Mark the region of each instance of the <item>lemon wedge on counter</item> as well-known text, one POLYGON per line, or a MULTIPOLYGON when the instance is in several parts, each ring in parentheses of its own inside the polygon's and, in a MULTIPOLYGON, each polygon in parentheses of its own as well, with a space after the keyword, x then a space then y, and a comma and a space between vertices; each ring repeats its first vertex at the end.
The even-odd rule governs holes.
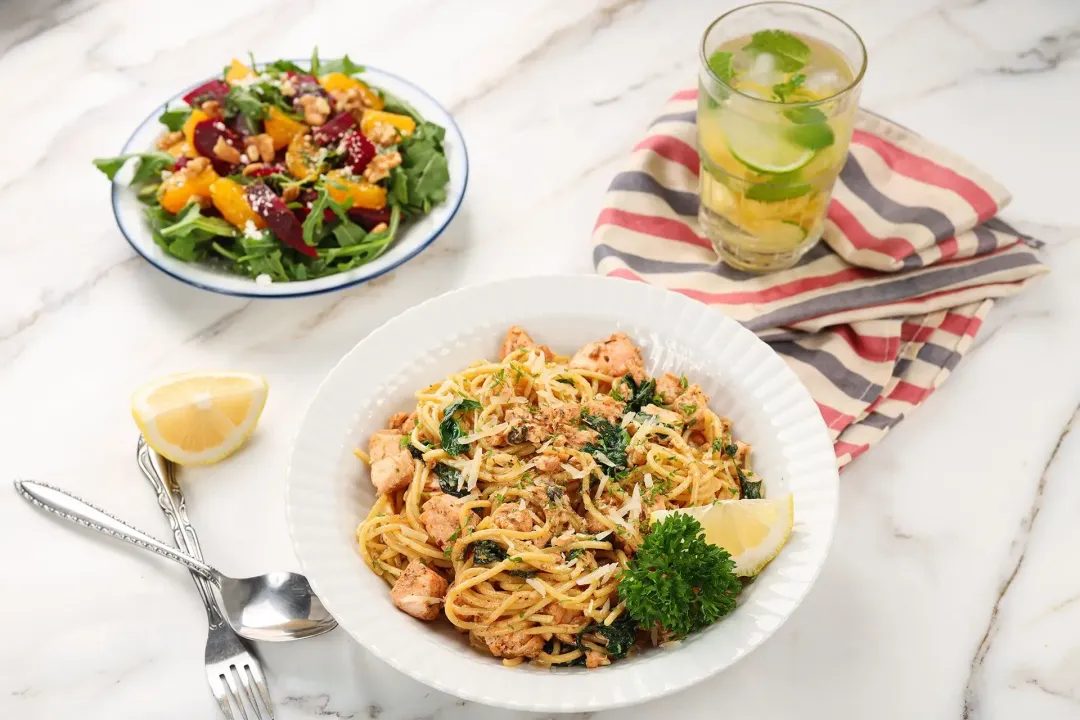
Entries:
POLYGON ((255 428, 264 407, 268 391, 267 381, 262 376, 238 372, 196 372, 172 375, 149 383, 138 389, 132 396, 132 414, 147 443, 156 451, 173 462, 183 465, 209 464, 222 460, 240 448, 255 428))
POLYGON ((723 501, 713 505, 707 506, 654 511, 651 515, 651 521, 655 523, 675 513, 689 514, 697 519, 704 528, 706 541, 723 548, 730 554, 735 563, 735 574, 744 577, 754 576, 761 572, 768 563, 778 555, 790 536, 793 526, 794 508, 792 495, 788 494, 777 498, 723 501))

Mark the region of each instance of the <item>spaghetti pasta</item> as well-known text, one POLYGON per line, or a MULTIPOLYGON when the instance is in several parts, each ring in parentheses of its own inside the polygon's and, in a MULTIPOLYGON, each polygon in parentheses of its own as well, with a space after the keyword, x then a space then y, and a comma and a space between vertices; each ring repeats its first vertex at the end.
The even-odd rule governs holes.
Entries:
POLYGON ((359 550, 367 566, 389 584, 397 607, 426 620, 443 615, 477 647, 509 664, 602 666, 627 653, 610 639, 626 612, 618 597, 618 577, 649 531, 650 513, 660 509, 701 505, 738 497, 749 468, 749 447, 732 439, 730 422, 711 411, 701 387, 669 374, 654 380, 646 377, 640 351, 622 333, 584 347, 572 357, 559 356, 515 327, 508 333, 499 362, 480 361, 417 392, 415 409, 391 417, 389 427, 372 436, 369 451, 356 454, 369 464, 379 497, 356 531, 359 550))

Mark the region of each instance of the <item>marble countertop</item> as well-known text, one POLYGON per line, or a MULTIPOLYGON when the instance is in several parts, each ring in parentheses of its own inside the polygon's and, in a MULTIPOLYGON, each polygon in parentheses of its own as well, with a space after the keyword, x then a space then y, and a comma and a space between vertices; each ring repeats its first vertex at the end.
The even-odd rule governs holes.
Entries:
MULTIPOLYGON (((209 560, 236 575, 297 566, 286 529, 282 492, 292 439, 315 386, 339 357, 381 322, 425 298, 468 283, 528 274, 591 271, 589 236, 606 183, 665 97, 694 81, 696 43, 705 23, 729 5, 701 0, 276 2, 191 0, 178 6, 129 0, 9 0, 0 6, 0 77, 15 108, 6 114, 0 180, 2 282, 0 288, 0 477, 53 481, 163 537, 166 525, 134 463, 136 435, 127 398, 139 383, 169 372, 200 368, 248 369, 268 376, 272 392, 251 444, 225 463, 182 472, 191 510, 209 560), (349 292, 292 301, 254 302, 213 295, 179 284, 134 255, 113 224, 105 183, 89 159, 114 152, 160 98, 250 49, 259 57, 304 56, 316 42, 326 57, 344 52, 417 81, 454 112, 469 143, 473 172, 463 209, 444 237, 409 265, 349 292)), ((672 698, 595 718, 969 718, 983 720, 1080 718, 1080 569, 1078 565, 1080 433, 1070 433, 1080 408, 1080 283, 1080 222, 1073 169, 1080 164, 1076 119, 1080 66, 1080 3, 1063 0, 835 0, 824 3, 863 33, 871 57, 863 104, 955 150, 1000 179, 1015 195, 1005 217, 1043 240, 1052 273, 1017 298, 998 304, 957 373, 920 410, 843 473, 840 527, 815 591, 771 640, 728 672, 672 698)), ((0 540, 5 568, 0 614, 9 619, 0 642, 0 718, 185 719, 216 717, 202 666, 205 616, 184 570, 32 512, 10 489, 0 488, 0 540)), ((530 717, 469 704, 428 689, 375 660, 340 630, 320 639, 262 649, 278 718, 470 719, 530 717)))

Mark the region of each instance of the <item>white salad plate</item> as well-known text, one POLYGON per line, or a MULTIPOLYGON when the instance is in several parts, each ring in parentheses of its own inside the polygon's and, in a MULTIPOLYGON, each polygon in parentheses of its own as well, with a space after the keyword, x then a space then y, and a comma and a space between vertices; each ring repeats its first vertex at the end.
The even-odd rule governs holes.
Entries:
MULTIPOLYGON (((121 232, 136 252, 161 271, 181 281, 203 289, 230 295, 261 298, 299 297, 335 291, 373 279, 407 262, 425 249, 443 232, 455 215, 463 199, 468 179, 468 157, 464 140, 450 113, 429 95, 409 81, 387 72, 368 66, 359 77, 373 86, 386 89, 410 104, 427 120, 445 128, 444 146, 450 176, 446 200, 433 208, 430 213, 403 225, 396 238, 383 254, 368 263, 343 273, 312 280, 274 283, 263 286, 249 278, 231 273, 226 269, 200 263, 188 263, 171 256, 155 243, 134 190, 128 186, 133 170, 130 164, 115 179, 112 189, 112 206, 121 232)), ((166 107, 182 104, 183 94, 211 79, 206 78, 170 98, 141 124, 123 147, 121 154, 151 150, 164 129, 157 119, 166 107)))
POLYGON ((303 571, 330 612, 359 643, 395 668, 436 689, 471 701, 532 712, 584 712, 640 703, 686 688, 734 664, 773 634, 807 595, 825 561, 838 512, 838 479, 833 448, 817 406, 793 372, 770 347, 737 322, 685 296, 644 284, 589 275, 518 279, 462 289, 431 299, 397 316, 359 342, 323 380, 301 424, 288 472, 286 501, 290 534, 303 571), (394 608, 387 585, 366 567, 357 550, 354 531, 376 499, 366 468, 353 454, 393 413, 414 407, 414 392, 479 359, 495 359, 506 329, 516 323, 537 339, 568 355, 586 343, 622 330, 642 349, 649 375, 683 374, 703 387, 714 411, 733 420, 735 437, 753 445, 754 470, 764 479, 766 497, 793 492, 796 525, 782 553, 743 591, 736 611, 675 646, 647 650, 603 668, 534 669, 526 664, 513 668, 469 648, 466 636, 453 630, 448 621, 421 622, 394 608))

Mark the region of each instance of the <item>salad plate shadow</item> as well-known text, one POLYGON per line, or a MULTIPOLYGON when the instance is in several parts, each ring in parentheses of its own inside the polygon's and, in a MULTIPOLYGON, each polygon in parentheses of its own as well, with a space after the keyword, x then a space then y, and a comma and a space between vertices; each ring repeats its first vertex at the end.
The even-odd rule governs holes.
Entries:
MULTIPOLYGON (((174 256, 155 239, 153 230, 146 216, 146 206, 128 184, 138 170, 137 163, 129 163, 115 176, 111 191, 111 202, 118 227, 132 248, 152 265, 170 277, 197 288, 227 295, 252 298, 277 298, 300 297, 332 292, 355 286, 380 276, 410 261, 434 242, 446 229, 460 208, 468 182, 469 166, 465 141, 451 115, 433 98, 411 82, 388 72, 367 66, 359 77, 364 83, 389 92, 409 104, 425 120, 446 129, 441 145, 447 161, 449 176, 443 201, 432 206, 429 212, 401 222, 400 230, 383 252, 369 261, 341 272, 312 279, 265 283, 236 272, 225 259, 189 262, 174 256)), ((143 121, 124 145, 121 155, 136 154, 152 151, 165 128, 158 121, 163 112, 178 105, 186 94, 209 81, 204 80, 172 96, 143 121)))

